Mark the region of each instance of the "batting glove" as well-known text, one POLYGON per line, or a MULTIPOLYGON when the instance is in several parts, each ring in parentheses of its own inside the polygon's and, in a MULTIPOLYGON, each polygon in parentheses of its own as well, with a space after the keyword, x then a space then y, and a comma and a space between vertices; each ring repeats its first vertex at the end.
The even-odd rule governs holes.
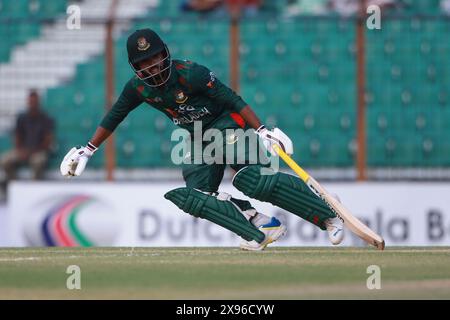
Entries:
POLYGON ((84 148, 80 146, 74 147, 68 152, 61 163, 60 168, 61 174, 66 177, 77 176, 81 175, 85 168, 87 163, 90 158, 98 148, 89 142, 84 148))
POLYGON ((274 128, 273 130, 268 130, 263 124, 254 132, 261 138, 266 149, 273 155, 277 155, 275 151, 273 150, 272 145, 277 144, 283 151, 289 155, 293 155, 293 144, 290 138, 285 134, 278 128, 274 128))

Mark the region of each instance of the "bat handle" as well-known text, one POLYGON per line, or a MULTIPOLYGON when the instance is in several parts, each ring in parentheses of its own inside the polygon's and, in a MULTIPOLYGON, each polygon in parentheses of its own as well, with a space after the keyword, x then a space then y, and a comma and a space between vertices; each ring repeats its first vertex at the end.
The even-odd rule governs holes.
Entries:
POLYGON ((272 147, 273 149, 283 160, 306 184, 310 177, 308 173, 304 170, 287 154, 283 151, 281 147, 276 144, 273 144, 272 147))

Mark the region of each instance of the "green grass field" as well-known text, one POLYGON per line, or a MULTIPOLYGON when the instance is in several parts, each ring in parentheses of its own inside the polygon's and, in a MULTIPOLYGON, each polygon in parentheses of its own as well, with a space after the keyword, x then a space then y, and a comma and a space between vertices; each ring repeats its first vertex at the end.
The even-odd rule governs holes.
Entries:
POLYGON ((382 252, 367 248, 280 248, 270 248, 263 252, 244 252, 234 248, 43 248, 0 248, 0 299, 417 299, 450 299, 450 247, 404 248, 389 248, 382 252), (68 290, 65 283, 70 275, 65 272, 70 264, 81 268, 81 290, 68 290), (381 270, 381 289, 369 290, 366 285, 368 265, 378 265, 381 270))

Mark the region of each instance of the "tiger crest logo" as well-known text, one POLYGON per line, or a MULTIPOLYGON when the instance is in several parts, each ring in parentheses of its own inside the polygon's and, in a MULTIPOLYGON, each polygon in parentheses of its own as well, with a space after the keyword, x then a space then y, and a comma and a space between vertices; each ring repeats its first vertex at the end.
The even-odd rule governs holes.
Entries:
POLYGON ((176 103, 180 103, 179 104, 186 102, 186 101, 188 98, 184 93, 184 92, 180 90, 175 93, 175 99, 176 103))
POLYGON ((142 37, 137 40, 137 46, 138 50, 143 51, 147 50, 150 46, 150 45, 149 41, 148 43, 145 37, 142 37))

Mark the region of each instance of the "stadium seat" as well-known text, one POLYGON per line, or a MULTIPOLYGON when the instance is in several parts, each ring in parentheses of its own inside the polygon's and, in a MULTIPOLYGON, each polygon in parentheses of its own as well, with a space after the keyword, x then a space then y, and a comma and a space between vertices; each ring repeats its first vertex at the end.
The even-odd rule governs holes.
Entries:
POLYGON ((41 27, 39 21, 33 19, 37 18, 53 19, 62 13, 65 13, 67 2, 66 0, 0 0, 0 18, 6 19, 0 23, 0 41, 2 44, 0 47, 0 62, 5 62, 9 60, 11 51, 15 46, 24 44, 31 39, 39 36, 41 27))

